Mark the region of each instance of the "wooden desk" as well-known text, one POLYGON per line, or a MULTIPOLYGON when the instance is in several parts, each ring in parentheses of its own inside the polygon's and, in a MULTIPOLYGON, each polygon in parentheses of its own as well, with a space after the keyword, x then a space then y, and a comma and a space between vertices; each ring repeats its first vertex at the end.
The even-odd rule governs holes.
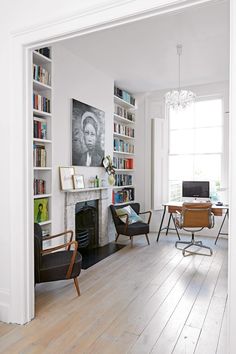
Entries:
MULTIPOLYGON (((158 233, 157 238, 157 242, 158 242, 161 231, 166 230, 166 234, 167 236, 169 230, 175 230, 180 241, 180 238, 178 230, 176 227, 174 220, 173 214, 177 213, 175 212, 177 211, 181 212, 182 208, 183 202, 169 202, 163 204, 164 210, 163 208, 163 213, 158 233), (163 227, 164 218, 166 213, 166 209, 170 215, 169 217, 167 226, 163 227), (175 227, 174 229, 170 227, 170 224, 171 218, 173 222, 175 227)), ((219 235, 228 235, 228 234, 221 232, 223 226, 225 221, 226 217, 229 213, 229 207, 225 205, 222 206, 212 205, 212 211, 215 216, 221 216, 223 215, 223 211, 226 210, 225 214, 216 238, 215 243, 215 245, 219 237, 219 235)))

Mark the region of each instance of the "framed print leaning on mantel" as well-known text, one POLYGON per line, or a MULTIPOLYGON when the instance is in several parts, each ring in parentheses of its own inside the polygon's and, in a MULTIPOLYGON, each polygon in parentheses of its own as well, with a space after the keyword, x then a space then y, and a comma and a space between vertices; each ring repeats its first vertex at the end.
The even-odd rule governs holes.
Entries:
POLYGON ((84 189, 84 179, 83 175, 74 175, 73 178, 74 185, 74 189, 84 189))
POLYGON ((72 167, 59 167, 60 172, 60 176, 61 190, 69 190, 74 189, 73 179, 74 173, 74 168, 72 167))

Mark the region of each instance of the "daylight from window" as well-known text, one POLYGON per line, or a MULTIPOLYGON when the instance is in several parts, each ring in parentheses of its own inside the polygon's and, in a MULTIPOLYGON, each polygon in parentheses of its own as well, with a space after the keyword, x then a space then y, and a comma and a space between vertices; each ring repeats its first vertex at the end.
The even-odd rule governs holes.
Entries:
POLYGON ((170 200, 180 200, 182 192, 182 181, 210 181, 211 196, 213 200, 217 198, 217 191, 221 182, 221 166, 223 147, 223 130, 222 107, 222 99, 210 99, 208 100, 201 100, 181 111, 175 111, 170 108, 169 115, 169 196, 170 200))

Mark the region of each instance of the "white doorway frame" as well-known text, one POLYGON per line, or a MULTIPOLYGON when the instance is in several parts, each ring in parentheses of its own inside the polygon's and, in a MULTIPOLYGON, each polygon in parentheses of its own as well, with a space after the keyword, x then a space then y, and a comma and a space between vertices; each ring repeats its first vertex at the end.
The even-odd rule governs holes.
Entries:
MULTIPOLYGON (((25 31, 18 32, 11 35, 11 61, 10 96, 14 98, 14 104, 10 108, 10 176, 11 190, 10 194, 11 212, 11 224, 10 228, 11 246, 11 265, 10 269, 11 287, 11 303, 10 322, 22 324, 31 320, 34 316, 34 311, 33 236, 33 209, 31 195, 32 160, 31 151, 31 132, 29 128, 29 121, 31 113, 31 101, 29 95, 31 84, 31 58, 30 54, 32 49, 40 46, 49 45, 54 42, 77 36, 81 36, 96 31, 162 14, 213 1, 216 0, 165 0, 159 1, 149 0, 143 1, 135 0, 117 1, 108 1, 100 6, 80 14, 72 18, 65 17, 59 22, 53 22, 37 28, 33 27, 25 31), (18 183, 15 183, 15 171, 17 171, 18 183), (17 221, 14 215, 18 215, 17 221)), ((236 265, 236 238, 229 237, 229 305, 230 309, 228 323, 228 352, 232 354, 236 345, 233 330, 236 326, 236 283, 234 279, 236 265)), ((230 99, 230 158, 230 204, 231 216, 236 212, 236 161, 236 124, 233 118, 236 111, 236 100, 230 99)), ((230 27, 231 39, 231 49, 230 54, 231 62, 230 85, 230 98, 236 97, 236 26, 233 20, 236 16, 236 6, 235 1, 231 0, 231 23, 230 27)), ((229 228, 229 235, 236 235, 236 227, 230 217, 229 228)))

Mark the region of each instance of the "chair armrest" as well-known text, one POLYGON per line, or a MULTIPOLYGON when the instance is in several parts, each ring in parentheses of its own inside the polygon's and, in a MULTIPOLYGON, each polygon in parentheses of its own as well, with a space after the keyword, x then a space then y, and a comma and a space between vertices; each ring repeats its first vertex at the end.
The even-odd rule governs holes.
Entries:
POLYGON ((140 212, 139 215, 144 214, 149 214, 148 222, 147 223, 149 224, 151 219, 152 213, 152 211, 146 211, 144 212, 140 212))
POLYGON ((64 243, 64 244, 53 247, 46 249, 42 250, 41 253, 42 255, 51 253, 55 251, 60 249, 68 247, 67 248, 68 252, 70 249, 70 247, 73 243, 78 249, 78 242, 76 241, 69 241, 71 242, 64 243))
POLYGON ((213 228, 215 224, 215 219, 214 214, 212 211, 210 215, 211 221, 211 227, 209 228, 213 228))
MULTIPOLYGON (((69 234, 70 236, 69 242, 71 242, 73 237, 73 231, 71 230, 67 230, 58 234, 53 235, 44 237, 42 240, 44 241, 55 238, 60 237, 60 236, 69 234)), ((70 244, 68 247, 68 251, 70 248, 70 244)))

